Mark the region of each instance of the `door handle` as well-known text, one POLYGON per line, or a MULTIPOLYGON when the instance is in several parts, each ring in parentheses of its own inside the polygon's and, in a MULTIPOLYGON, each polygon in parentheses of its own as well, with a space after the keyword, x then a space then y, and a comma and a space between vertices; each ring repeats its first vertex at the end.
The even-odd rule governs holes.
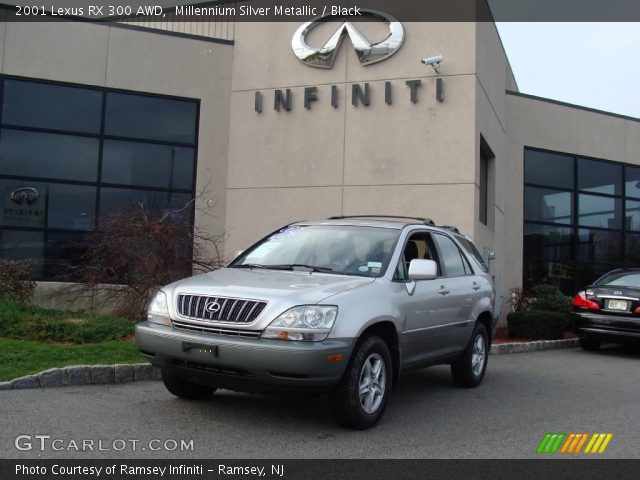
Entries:
POLYGON ((472 288, 476 291, 480 289, 480 285, 476 282, 473 282, 472 288))
POLYGON ((438 291, 438 293, 442 295, 446 295, 450 293, 450 291, 443 285, 438 291))

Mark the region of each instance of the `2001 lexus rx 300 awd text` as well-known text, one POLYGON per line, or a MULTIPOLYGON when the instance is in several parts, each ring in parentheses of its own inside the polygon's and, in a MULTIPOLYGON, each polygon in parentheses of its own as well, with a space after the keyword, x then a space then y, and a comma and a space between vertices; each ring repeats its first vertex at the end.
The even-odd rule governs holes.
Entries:
POLYGON ((436 227, 431 220, 399 217, 336 217, 328 220, 300 222, 285 226, 247 249, 224 268, 179 281, 162 288, 149 304, 147 321, 136 326, 137 347, 161 370, 165 386, 172 394, 189 399, 208 397, 218 388, 252 392, 278 392, 289 390, 329 393, 335 415, 342 425, 361 429, 373 426, 383 415, 391 391, 401 372, 409 368, 449 363, 456 384, 466 387, 477 387, 485 376, 494 320, 494 288, 486 265, 471 240, 452 227, 436 227))

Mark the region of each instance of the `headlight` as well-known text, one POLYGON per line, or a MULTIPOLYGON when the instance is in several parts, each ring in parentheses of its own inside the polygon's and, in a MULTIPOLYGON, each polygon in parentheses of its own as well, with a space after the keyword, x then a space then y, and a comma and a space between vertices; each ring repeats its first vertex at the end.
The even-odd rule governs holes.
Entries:
POLYGON ((337 316, 338 308, 334 306, 303 305, 294 307, 286 311, 280 315, 266 328, 262 334, 262 338, 268 338, 297 341, 322 341, 327 337, 331 330, 337 316))
POLYGON ((158 291, 152 299, 149 305, 147 313, 147 320, 154 323, 171 326, 171 322, 169 316, 167 297, 163 291, 158 291))

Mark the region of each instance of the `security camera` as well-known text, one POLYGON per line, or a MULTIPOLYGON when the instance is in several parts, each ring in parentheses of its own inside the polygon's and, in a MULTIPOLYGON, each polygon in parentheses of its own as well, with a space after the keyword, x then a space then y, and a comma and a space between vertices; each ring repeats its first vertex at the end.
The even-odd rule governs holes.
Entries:
POLYGON ((437 56, 427 57, 422 59, 421 62, 422 63, 426 65, 431 65, 438 74, 438 69, 440 65, 440 64, 443 60, 444 59, 442 55, 435 55, 437 56))

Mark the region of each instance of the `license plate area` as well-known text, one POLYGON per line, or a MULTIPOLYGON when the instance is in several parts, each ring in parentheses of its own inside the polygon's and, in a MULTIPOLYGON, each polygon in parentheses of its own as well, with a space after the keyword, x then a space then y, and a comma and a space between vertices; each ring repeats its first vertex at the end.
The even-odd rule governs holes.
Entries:
POLYGON ((612 300, 606 300, 606 307, 608 310, 623 311, 627 311, 629 302, 625 300, 610 299, 612 300))

